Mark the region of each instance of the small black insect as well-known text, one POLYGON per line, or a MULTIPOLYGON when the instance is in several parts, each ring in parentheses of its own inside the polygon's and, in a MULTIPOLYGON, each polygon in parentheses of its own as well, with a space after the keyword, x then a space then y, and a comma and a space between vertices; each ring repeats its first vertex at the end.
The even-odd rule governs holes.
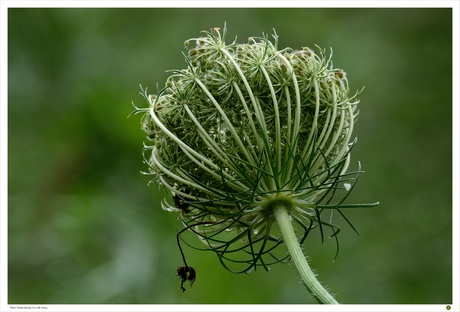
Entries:
POLYGON ((176 275, 181 277, 182 281, 181 282, 181 288, 183 292, 186 290, 183 286, 183 283, 188 280, 190 281, 190 286, 192 286, 196 278, 196 272, 192 267, 188 266, 182 266, 184 267, 179 267, 176 272, 176 275))
MULTIPOLYGON (((172 198, 176 207, 177 208, 183 210, 187 209, 189 206, 189 205, 186 200, 176 194, 176 195, 172 196, 174 197, 172 198)), ((190 192, 187 187, 184 191, 184 193, 189 194, 190 192)))
POLYGON ((187 209, 189 206, 189 204, 184 200, 177 195, 174 195, 173 198, 172 198, 176 207, 177 208, 183 210, 187 209))
MULTIPOLYGON (((176 237, 178 246, 184 263, 184 266, 178 268, 176 272, 176 275, 181 277, 181 288, 184 293, 185 289, 183 285, 186 280, 190 281, 190 285, 191 287, 196 279, 196 271, 190 266, 188 266, 182 248, 180 244, 180 234, 189 229, 191 227, 189 226, 185 227, 185 228, 178 232, 176 237)), ((201 225, 205 224, 207 225, 216 223, 216 221, 212 221, 214 222, 199 222, 192 225, 193 226, 201 225)))

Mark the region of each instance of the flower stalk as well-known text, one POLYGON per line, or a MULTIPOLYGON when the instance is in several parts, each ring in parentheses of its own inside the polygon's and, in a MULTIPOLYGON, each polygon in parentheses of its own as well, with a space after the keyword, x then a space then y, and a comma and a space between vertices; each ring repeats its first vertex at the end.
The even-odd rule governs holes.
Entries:
POLYGON ((294 232, 289 215, 285 206, 279 204, 274 210, 274 214, 279 230, 280 228, 284 243, 293 261, 298 272, 302 279, 304 285, 313 298, 320 304, 338 304, 334 297, 324 288, 316 278, 315 274, 313 273, 299 244, 294 232))

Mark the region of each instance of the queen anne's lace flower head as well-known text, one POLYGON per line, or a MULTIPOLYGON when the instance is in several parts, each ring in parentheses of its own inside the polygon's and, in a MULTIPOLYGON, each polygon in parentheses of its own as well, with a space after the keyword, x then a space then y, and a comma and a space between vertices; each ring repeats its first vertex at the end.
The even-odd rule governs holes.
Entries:
POLYGON ((203 32, 205 36, 185 41, 188 51, 184 54, 187 68, 182 70, 173 70, 164 87, 155 95, 149 95, 145 89, 143 93, 149 104, 148 108, 135 111, 145 111, 142 121, 142 127, 151 142, 144 150, 145 159, 156 182, 172 194, 172 203, 165 200, 162 204, 165 210, 178 213, 186 228, 197 234, 206 249, 215 251, 225 267, 236 272, 247 272, 260 265, 268 269, 269 264, 287 260, 284 249, 278 255, 275 249, 282 241, 272 215, 272 203, 281 201, 289 210, 289 214, 296 225, 299 242, 303 242, 312 228, 319 228, 323 237, 324 228, 329 228, 333 237, 340 231, 330 220, 332 215, 322 218, 323 211, 337 211, 343 216, 341 208, 363 206, 342 204, 354 185, 359 172, 346 173, 350 160, 350 151, 353 144, 352 133, 357 114, 357 94, 350 96, 346 72, 333 67, 331 57, 327 57, 324 50, 317 48, 317 52, 310 48, 278 50, 278 35, 274 33, 272 42, 265 37, 250 38, 247 44, 225 43, 226 31, 224 27, 222 35, 218 29, 203 32), (333 198, 339 191, 345 194, 337 202, 333 198), (231 261, 236 267, 227 266, 231 261))

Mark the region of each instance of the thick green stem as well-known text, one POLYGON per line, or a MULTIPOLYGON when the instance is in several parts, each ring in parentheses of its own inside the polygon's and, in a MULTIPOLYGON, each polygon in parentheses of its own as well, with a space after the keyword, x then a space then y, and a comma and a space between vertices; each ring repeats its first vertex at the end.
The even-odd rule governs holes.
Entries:
POLYGON ((305 286, 311 295, 316 299, 318 303, 325 304, 339 304, 333 297, 319 282, 316 278, 309 265, 302 251, 299 243, 296 237, 288 212, 288 208, 281 204, 274 207, 273 211, 277 224, 281 232, 284 242, 293 261, 302 279, 305 286))

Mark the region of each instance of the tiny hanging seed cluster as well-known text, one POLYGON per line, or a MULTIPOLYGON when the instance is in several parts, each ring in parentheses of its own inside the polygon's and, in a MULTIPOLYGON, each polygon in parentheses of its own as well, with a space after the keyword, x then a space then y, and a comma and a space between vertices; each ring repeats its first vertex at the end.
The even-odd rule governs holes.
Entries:
MULTIPOLYGON (((149 95, 145 89, 143 93, 150 107, 134 111, 145 113, 142 119, 142 127, 151 142, 144 149, 144 157, 156 182, 170 192, 172 200, 162 202, 164 210, 178 212, 186 228, 196 234, 205 245, 195 248, 215 251, 224 266, 232 272, 248 272, 258 266, 268 269, 269 264, 288 261, 284 248, 277 254, 277 248, 282 242, 270 209, 273 200, 283 200, 296 227, 299 243, 303 242, 311 229, 319 228, 322 236, 327 227, 334 238, 340 229, 330 222, 331 212, 338 211, 347 221, 340 208, 358 207, 342 203, 354 185, 359 172, 347 173, 352 145, 352 133, 357 111, 357 94, 350 97, 346 74, 343 70, 333 68, 331 60, 321 48, 316 52, 310 48, 278 50, 278 37, 275 32, 273 42, 266 37, 250 38, 248 44, 225 43, 226 29, 205 31, 203 37, 185 41, 187 51, 184 55, 187 67, 182 70, 173 70, 164 87, 155 95, 149 95), (333 199, 338 192, 342 194, 340 200, 333 199), (325 210, 328 214, 327 218, 320 217, 325 210)), ((183 279, 195 280, 195 271, 190 278, 183 269, 179 272, 183 279)))

